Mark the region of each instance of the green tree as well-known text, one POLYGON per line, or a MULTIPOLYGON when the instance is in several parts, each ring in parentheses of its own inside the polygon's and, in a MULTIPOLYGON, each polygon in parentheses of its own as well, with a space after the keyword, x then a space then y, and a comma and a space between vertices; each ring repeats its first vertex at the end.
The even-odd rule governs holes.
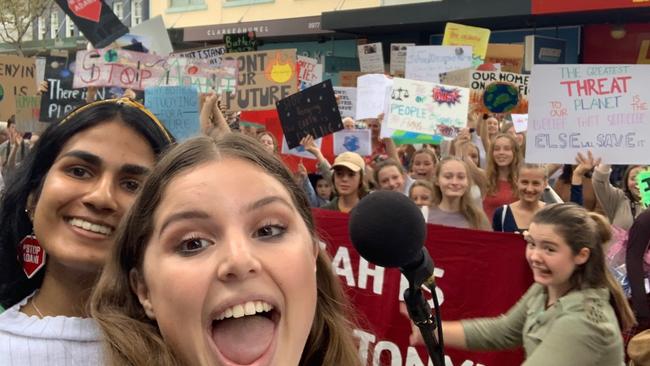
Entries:
POLYGON ((52 9, 53 4, 53 0, 0 0, 0 40, 13 46, 17 55, 24 56, 22 47, 23 41, 29 30, 31 25, 49 9, 52 9))

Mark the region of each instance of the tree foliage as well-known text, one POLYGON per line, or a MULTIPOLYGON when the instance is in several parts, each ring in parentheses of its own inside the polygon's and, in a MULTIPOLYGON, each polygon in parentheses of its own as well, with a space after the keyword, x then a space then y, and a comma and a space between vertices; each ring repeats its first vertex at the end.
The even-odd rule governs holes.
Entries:
POLYGON ((13 45, 17 53, 21 56, 23 56, 22 42, 25 37, 30 30, 30 26, 49 9, 53 6, 53 0, 0 0, 0 40, 6 43, 13 45))

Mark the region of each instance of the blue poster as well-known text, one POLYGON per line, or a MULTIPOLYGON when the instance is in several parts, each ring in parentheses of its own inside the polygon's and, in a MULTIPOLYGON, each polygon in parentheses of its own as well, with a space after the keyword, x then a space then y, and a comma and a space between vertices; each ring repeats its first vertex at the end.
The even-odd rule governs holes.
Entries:
POLYGON ((192 87, 182 86, 164 86, 160 87, 154 87, 145 89, 145 106, 162 122, 178 141, 183 141, 200 134, 199 113, 199 104, 198 93, 196 89, 192 87))

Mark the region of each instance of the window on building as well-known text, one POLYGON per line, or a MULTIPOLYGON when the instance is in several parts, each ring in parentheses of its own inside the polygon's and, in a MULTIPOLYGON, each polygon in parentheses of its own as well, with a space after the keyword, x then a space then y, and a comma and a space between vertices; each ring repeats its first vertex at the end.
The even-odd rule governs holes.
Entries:
POLYGON ((47 35, 47 31, 48 19, 44 16, 42 16, 38 18, 37 37, 38 40, 42 40, 46 39, 47 35))
POLYGON ((124 5, 122 1, 120 0, 118 0, 113 2, 113 11, 115 15, 116 15, 118 19, 123 20, 124 16, 124 5))
POLYGON ((275 1, 273 0, 224 0, 223 2, 223 6, 225 7, 244 6, 258 4, 267 3, 271 3, 275 1))
POLYGON ((58 11, 55 10, 54 9, 50 15, 50 38, 55 39, 57 38, 59 30, 60 23, 59 20, 59 15, 58 11))
POLYGON ((131 26, 134 26, 139 24, 142 23, 143 19, 143 1, 141 0, 131 0, 131 26))
POLYGON ((74 37, 75 35, 75 26, 73 22, 70 17, 66 16, 65 23, 65 29, 66 29, 65 33, 65 37, 67 38, 74 37))
POLYGON ((207 9, 207 5, 205 4, 205 0, 169 0, 169 7, 167 10, 168 12, 189 11, 194 11, 207 9))

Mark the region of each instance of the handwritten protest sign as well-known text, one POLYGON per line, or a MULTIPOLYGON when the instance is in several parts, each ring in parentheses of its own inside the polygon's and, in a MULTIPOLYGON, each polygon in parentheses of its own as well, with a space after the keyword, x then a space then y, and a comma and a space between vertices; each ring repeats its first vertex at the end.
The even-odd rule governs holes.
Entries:
POLYGON ((487 50, 490 34, 490 29, 469 26, 448 22, 446 25, 442 45, 447 46, 472 46, 472 56, 473 60, 472 65, 476 66, 480 65, 484 62, 487 50))
POLYGON ((193 87, 177 86, 171 86, 167 87, 154 87, 145 89, 145 105, 153 114, 157 116, 177 140, 182 141, 200 134, 198 93, 193 87))
POLYGON ((648 85, 650 85, 650 65, 585 65, 534 65, 530 83, 530 87, 534 92, 529 112, 526 158, 526 162, 541 163, 559 163, 572 164, 577 153, 592 150, 595 156, 600 157, 608 164, 650 164, 650 143, 648 143, 648 122, 650 118, 648 85))
POLYGON ((469 89, 420 81, 398 78, 394 78, 389 101, 387 121, 388 127, 399 130, 451 137, 455 136, 457 129, 464 127, 467 122, 467 115, 469 104, 469 89))
POLYGON ((486 63, 501 64, 501 71, 517 73, 521 73, 524 61, 524 46, 520 44, 498 44, 490 43, 488 45, 485 60, 486 63))
MULTIPOLYGON (((289 148, 288 144, 284 135, 283 134, 282 145, 282 151, 281 149, 282 154, 292 155, 295 156, 306 159, 317 159, 314 155, 307 151, 305 149, 302 145, 300 145, 294 148, 289 148)), ((314 143, 320 151, 322 144, 322 138, 314 139, 314 143)))
POLYGON ((378 42, 379 43, 366 44, 358 46, 358 52, 360 68, 360 72, 371 73, 384 73, 384 65, 382 43, 378 42))
POLYGON ((356 120, 371 118, 377 118, 384 110, 386 89, 392 85, 393 80, 382 74, 369 74, 361 76, 357 79, 356 116, 356 120))
POLYGON ((477 111, 497 113, 512 113, 525 114, 528 110, 528 93, 529 75, 518 74, 498 71, 472 71, 470 81, 471 96, 470 97, 470 103, 475 106, 477 111))
POLYGON ((129 33, 133 35, 142 36, 144 47, 151 52, 163 56, 170 54, 173 50, 172 44, 163 19, 160 14, 137 25, 130 29, 129 33))
POLYGON ((102 0, 56 0, 57 3, 83 34, 95 48, 100 48, 105 47, 120 37, 128 32, 128 29, 113 12, 110 6, 106 5, 102 0))
POLYGON ((439 74, 444 72, 459 69, 472 67, 472 48, 468 46, 412 46, 407 48, 405 71, 405 78, 415 80, 427 81, 436 83, 439 82, 439 74))
POLYGON ((639 191, 641 195, 642 203, 645 207, 650 206, 650 171, 646 170, 638 173, 636 177, 637 183, 638 188, 639 186, 639 191))
POLYGON ((77 53, 73 87, 78 88, 90 86, 114 86, 136 90, 143 90, 150 87, 161 86, 193 86, 199 91, 205 93, 214 90, 218 93, 235 91, 237 77, 237 65, 234 61, 224 62, 218 67, 212 66, 205 62, 198 60, 172 56, 163 57, 155 55, 118 49, 98 49, 100 50, 78 51, 77 53))
POLYGON ((416 45, 413 43, 393 43, 390 47, 390 65, 389 69, 391 75, 396 76, 404 76, 407 50, 407 47, 416 45))
POLYGON ((349 117, 355 118, 356 112, 356 96, 357 92, 355 87, 333 87, 335 95, 339 97, 338 102, 338 107, 342 118, 349 117))
POLYGON ((441 84, 456 86, 469 88, 471 80, 471 75, 474 70, 473 68, 466 68, 462 69, 456 70, 440 73, 439 77, 441 84))
POLYGON ((299 146, 300 140, 307 135, 311 135, 316 138, 325 136, 337 131, 343 129, 341 118, 335 98, 330 79, 290 96, 277 102, 277 108, 285 138, 287 142, 287 146, 291 149, 299 146))
POLYGON ((194 59, 198 59, 207 62, 212 66, 220 66, 223 55, 227 52, 224 46, 214 46, 216 47, 211 47, 195 49, 191 50, 186 50, 172 54, 173 56, 184 57, 194 59))
POLYGON ((224 61, 234 61, 238 66, 239 76, 237 82, 237 92, 228 92, 225 101, 226 109, 231 111, 272 109, 278 101, 287 97, 297 91, 296 54, 295 48, 285 50, 275 50, 241 53, 231 53, 224 55, 224 61))
POLYGON ((297 63, 296 61, 298 76, 299 90, 303 90, 321 82, 323 77, 323 64, 318 64, 318 60, 316 59, 303 56, 297 56, 297 63))
POLYGON ((371 134, 369 129, 352 129, 354 130, 344 129, 333 134, 334 155, 338 155, 344 152, 348 151, 357 153, 362 156, 370 156, 372 151, 371 144, 371 134))
POLYGON ((528 122, 528 115, 526 114, 512 114, 511 116, 515 131, 517 133, 525 132, 527 130, 528 122))
POLYGON ((36 90, 35 75, 36 69, 34 59, 8 55, 2 55, 0 58, 0 120, 6 121, 11 115, 15 114, 16 102, 16 97, 21 96, 36 95, 36 90))
POLYGON ((49 124, 39 121, 40 96, 16 96, 16 112, 15 117, 17 129, 22 132, 31 132, 37 134, 41 134, 49 124))
POLYGON ((227 53, 242 52, 246 52, 257 51, 257 42, 256 35, 254 31, 249 31, 251 32, 236 34, 225 34, 224 37, 225 48, 227 53))

